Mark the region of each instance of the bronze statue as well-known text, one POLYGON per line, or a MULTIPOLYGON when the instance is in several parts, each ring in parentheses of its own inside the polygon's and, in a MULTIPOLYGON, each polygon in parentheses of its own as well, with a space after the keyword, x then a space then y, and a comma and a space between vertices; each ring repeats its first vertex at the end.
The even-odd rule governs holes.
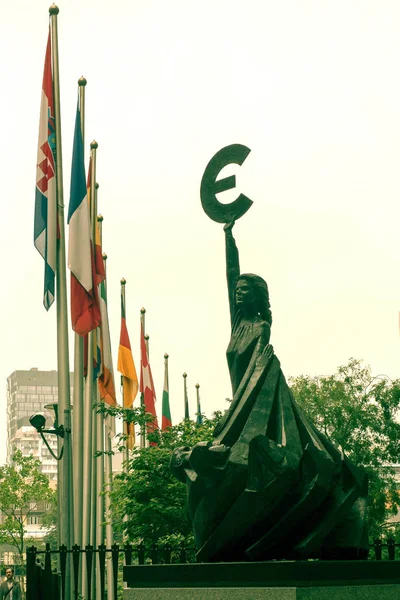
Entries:
MULTIPOLYGON (((171 465, 177 477, 187 484, 189 506, 199 561, 260 560, 283 558, 365 558, 369 550, 365 522, 368 483, 364 470, 354 465, 335 448, 310 422, 297 405, 288 386, 270 341, 272 318, 267 283, 255 274, 240 274, 238 251, 232 232, 236 214, 245 214, 235 200, 237 209, 228 212, 230 220, 224 227, 225 234, 228 290, 232 330, 227 353, 233 396, 230 406, 215 431, 213 443, 201 443, 192 448, 180 448, 173 453, 171 465)), ((202 203, 213 202, 212 197, 202 185, 202 203)))

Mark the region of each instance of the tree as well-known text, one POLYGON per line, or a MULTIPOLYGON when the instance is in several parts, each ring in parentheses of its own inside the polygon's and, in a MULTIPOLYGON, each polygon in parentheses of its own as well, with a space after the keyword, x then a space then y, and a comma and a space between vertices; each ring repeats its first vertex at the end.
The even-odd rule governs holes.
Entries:
POLYGON ((349 458, 358 465, 363 465, 368 473, 369 481, 369 500, 368 519, 370 536, 374 538, 385 530, 388 518, 396 514, 400 503, 399 483, 395 479, 392 465, 399 462, 400 425, 397 419, 400 402, 400 380, 392 381, 385 375, 371 376, 371 369, 362 365, 362 361, 351 358, 347 365, 341 366, 334 375, 322 377, 300 376, 293 378, 289 381, 297 403, 303 409, 315 426, 349 458))
POLYGON ((211 419, 203 417, 203 424, 199 425, 190 420, 185 420, 163 432, 159 432, 148 436, 158 444, 141 449, 135 448, 128 461, 126 471, 115 476, 110 495, 114 528, 121 534, 125 535, 130 542, 136 543, 143 540, 147 547, 153 543, 167 542, 176 543, 183 540, 192 540, 192 529, 187 509, 186 486, 175 478, 170 468, 171 453, 176 448, 182 446, 194 446, 198 441, 212 441, 212 433, 222 413, 215 413, 211 419))
POLYGON ((5 543, 15 547, 19 562, 22 563, 27 534, 25 528, 30 515, 37 511, 39 503, 54 503, 55 493, 51 488, 47 477, 41 473, 41 462, 33 456, 24 457, 19 450, 14 453, 11 465, 0 466, 0 510, 4 517, 0 526, 0 543, 5 543))

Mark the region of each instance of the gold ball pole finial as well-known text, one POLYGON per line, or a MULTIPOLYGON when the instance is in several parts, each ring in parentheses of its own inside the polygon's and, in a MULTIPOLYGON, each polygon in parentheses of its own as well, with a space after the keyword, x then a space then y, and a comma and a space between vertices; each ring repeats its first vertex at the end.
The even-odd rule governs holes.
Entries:
POLYGON ((146 309, 142 307, 140 311, 140 312, 142 315, 146 313, 146 309))
POLYGON ((87 81, 85 77, 81 76, 78 81, 78 86, 83 87, 85 87, 87 85, 87 81))
POLYGON ((102 222, 104 219, 102 215, 100 213, 97 217, 97 221, 100 222, 102 222))
POLYGON ((169 356, 166 352, 164 355, 165 360, 166 359, 170 358, 169 357, 169 356))
POLYGON ((185 371, 183 374, 183 378, 186 379, 187 378, 187 374, 185 371))
POLYGON ((108 258, 106 253, 102 253, 103 260, 106 261, 107 259, 108 258))
POLYGON ((122 284, 120 285, 125 285, 126 283, 126 282, 125 278, 122 278, 120 282, 122 284))
POLYGON ((98 143, 94 140, 93 140, 90 145, 90 149, 97 149, 98 147, 98 143))
POLYGON ((196 389, 199 389, 200 385, 198 383, 195 385, 196 389))
POLYGON ((59 14, 59 10, 58 6, 57 6, 53 3, 49 8, 49 14, 52 15, 57 15, 59 14))

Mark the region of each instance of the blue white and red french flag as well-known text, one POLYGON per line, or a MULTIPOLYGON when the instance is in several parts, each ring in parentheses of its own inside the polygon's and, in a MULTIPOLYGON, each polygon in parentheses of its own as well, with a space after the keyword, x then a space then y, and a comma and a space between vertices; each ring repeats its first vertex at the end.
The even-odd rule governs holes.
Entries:
POLYGON ((45 58, 40 116, 36 179, 35 211, 34 220, 34 245, 45 261, 43 304, 48 311, 54 301, 55 293, 56 256, 57 236, 57 198, 55 160, 55 149, 56 145, 52 71, 51 60, 51 40, 49 32, 45 58))
POLYGON ((68 265, 71 271, 71 318, 73 330, 83 337, 100 325, 101 315, 97 287, 94 281, 90 217, 90 213, 86 183, 83 141, 81 127, 80 109, 78 100, 75 125, 72 162, 70 197, 68 216, 69 232, 68 265))

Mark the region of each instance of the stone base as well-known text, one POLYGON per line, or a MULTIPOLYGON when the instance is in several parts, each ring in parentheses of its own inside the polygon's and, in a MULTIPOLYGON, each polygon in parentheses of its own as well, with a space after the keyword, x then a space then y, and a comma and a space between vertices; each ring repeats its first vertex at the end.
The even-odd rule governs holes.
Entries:
POLYGON ((243 587, 237 588, 156 588, 124 589, 123 600, 400 600, 400 585, 371 585, 355 586, 347 586, 292 588, 283 587, 275 588, 262 587, 254 588, 243 587))
POLYGON ((124 600, 329 600, 400 600, 400 574, 399 561, 268 561, 249 563, 208 563, 125 566, 123 572, 128 588, 124 590, 124 600))

